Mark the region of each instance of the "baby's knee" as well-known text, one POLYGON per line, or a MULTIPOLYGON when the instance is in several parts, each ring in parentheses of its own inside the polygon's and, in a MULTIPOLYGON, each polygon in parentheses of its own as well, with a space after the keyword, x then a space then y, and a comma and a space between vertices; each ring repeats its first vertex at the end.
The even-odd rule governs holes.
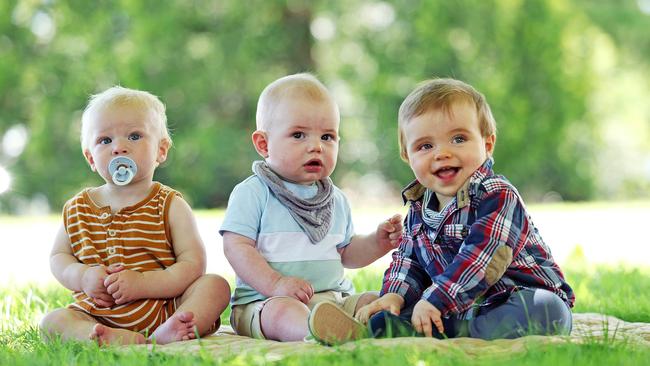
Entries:
POLYGON ((276 297, 278 298, 273 298, 268 301, 261 310, 260 314, 260 318, 267 319, 301 318, 303 317, 306 319, 309 313, 309 308, 302 302, 294 298, 288 297, 276 297))
POLYGON ((214 274, 205 274, 200 277, 190 286, 189 291, 190 293, 198 290, 204 296, 210 296, 214 298, 230 298, 230 286, 226 280, 222 277, 218 275, 214 274))
POLYGON ((52 311, 44 316, 41 320, 39 324, 39 329, 42 335, 47 336, 54 334, 63 326, 67 323, 68 318, 67 313, 71 310, 63 308, 59 308, 52 311))
POLYGON ((260 310, 259 318, 260 330, 265 339, 280 340, 301 340, 307 335, 308 329, 308 324, 309 308, 303 303, 295 298, 285 297, 276 297, 268 300, 260 310))
POLYGON ((553 317, 564 315, 569 311, 567 306, 564 302, 559 296, 554 293, 550 291, 541 289, 537 289, 534 294, 533 301, 533 307, 536 313, 540 313, 547 314, 553 317))
POLYGON ((52 324, 56 324, 62 321, 64 317, 63 314, 65 313, 66 309, 61 308, 57 309, 56 309, 49 313, 44 316, 41 320, 38 326, 42 329, 48 329, 52 324))
POLYGON ((224 308, 228 305, 230 298, 231 291, 229 283, 222 277, 218 275, 214 274, 207 274, 203 276, 206 282, 208 287, 212 289, 213 297, 213 302, 224 308))
POLYGON ((563 300, 553 292, 541 289, 535 291, 531 310, 530 308, 531 318, 536 320, 546 334, 567 334, 571 331, 572 320, 571 311, 563 300))
POLYGON ((200 278, 207 283, 210 287, 214 288, 217 292, 226 294, 230 295, 230 286, 228 282, 222 277, 216 274, 206 274, 200 278))

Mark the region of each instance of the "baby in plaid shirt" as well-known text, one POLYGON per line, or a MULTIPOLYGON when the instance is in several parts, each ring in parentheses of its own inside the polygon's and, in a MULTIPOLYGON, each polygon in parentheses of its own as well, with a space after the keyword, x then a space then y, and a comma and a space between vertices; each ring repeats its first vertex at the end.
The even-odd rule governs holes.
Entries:
POLYGON ((422 83, 406 97, 399 110, 399 140, 401 157, 413 169, 416 179, 403 190, 403 198, 410 206, 399 247, 393 254, 393 260, 385 274, 380 298, 360 309, 356 316, 361 323, 368 323, 371 336, 378 337, 401 336, 468 337, 487 339, 512 338, 533 334, 568 334, 572 326, 571 308, 576 300, 573 292, 534 225, 517 190, 505 177, 495 174, 492 169, 496 132, 495 122, 484 96, 466 83, 452 79, 433 79, 422 83))

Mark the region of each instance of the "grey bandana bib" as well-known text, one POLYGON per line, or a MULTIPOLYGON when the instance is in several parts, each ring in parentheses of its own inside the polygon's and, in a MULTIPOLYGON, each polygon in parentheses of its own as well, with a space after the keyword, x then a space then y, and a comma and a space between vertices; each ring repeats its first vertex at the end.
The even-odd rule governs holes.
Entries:
POLYGON ((284 186, 282 179, 276 173, 271 170, 266 162, 260 161, 254 161, 252 168, 253 172, 265 183, 280 202, 288 209, 290 213, 309 238, 313 245, 321 241, 329 231, 332 221, 333 201, 332 197, 333 189, 333 185, 331 179, 327 177, 316 182, 318 190, 315 196, 309 199, 303 199, 298 197, 284 186))

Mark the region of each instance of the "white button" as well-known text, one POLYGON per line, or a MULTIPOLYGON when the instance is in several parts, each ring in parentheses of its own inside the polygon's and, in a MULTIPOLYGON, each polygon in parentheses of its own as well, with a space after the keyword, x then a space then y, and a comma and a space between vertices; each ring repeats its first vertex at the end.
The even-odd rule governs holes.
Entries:
POLYGON ((110 236, 114 236, 116 235, 116 231, 114 230, 108 230, 108 235, 110 236))
POLYGON ((103 213, 102 213, 100 217, 101 219, 105 219, 108 218, 109 214, 105 212, 103 213))
POLYGON ((112 255, 116 253, 116 249, 114 247, 110 247, 109 249, 108 247, 108 252, 111 256, 112 255))

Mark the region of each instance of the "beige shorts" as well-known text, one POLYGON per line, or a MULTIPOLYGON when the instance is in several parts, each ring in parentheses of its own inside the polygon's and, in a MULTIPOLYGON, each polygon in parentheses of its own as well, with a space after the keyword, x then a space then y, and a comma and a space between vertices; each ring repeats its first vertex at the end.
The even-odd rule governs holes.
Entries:
MULTIPOLYGON (((277 296, 262 300, 256 301, 246 304, 232 306, 232 310, 230 318, 231 325, 235 332, 239 335, 260 339, 265 339, 261 326, 260 315, 266 303, 274 299, 288 296, 277 296)), ((335 291, 322 291, 314 294, 307 305, 310 310, 318 303, 324 301, 330 301, 338 305, 347 313, 353 316, 358 302, 361 296, 366 293, 350 295, 335 291)))

